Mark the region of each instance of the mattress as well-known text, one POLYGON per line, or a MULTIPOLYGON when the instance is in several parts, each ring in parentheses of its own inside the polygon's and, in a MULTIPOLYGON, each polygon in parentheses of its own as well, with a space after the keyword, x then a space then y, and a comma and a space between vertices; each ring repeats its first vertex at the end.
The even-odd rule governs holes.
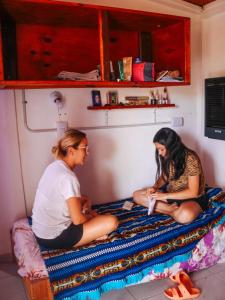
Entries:
POLYGON ((210 188, 206 191, 211 203, 209 210, 200 215, 195 221, 187 225, 179 224, 169 217, 157 214, 147 217, 147 209, 137 205, 130 211, 123 210, 122 207, 125 200, 132 201, 132 199, 126 199, 94 207, 101 213, 111 213, 117 215, 120 221, 120 225, 116 231, 110 234, 107 241, 97 241, 85 246, 74 249, 56 250, 39 248, 34 236, 27 218, 15 222, 13 229, 14 251, 18 261, 19 267, 18 273, 23 277, 28 277, 31 281, 40 278, 49 278, 54 299, 99 299, 103 293, 130 285, 167 277, 182 269, 189 271, 194 271, 211 266, 217 263, 224 262, 225 256, 225 193, 219 188, 210 188))

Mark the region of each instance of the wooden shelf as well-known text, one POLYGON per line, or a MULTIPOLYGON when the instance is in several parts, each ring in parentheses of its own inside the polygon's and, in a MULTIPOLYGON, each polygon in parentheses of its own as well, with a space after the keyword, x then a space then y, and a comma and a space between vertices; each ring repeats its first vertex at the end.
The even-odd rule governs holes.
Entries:
POLYGON ((99 88, 103 87, 124 88, 132 87, 147 88, 159 87, 172 86, 181 86, 190 84, 190 82, 131 82, 133 81, 128 82, 102 81, 83 81, 61 80, 55 80, 39 81, 27 80, 29 81, 19 80, 0 80, 0 89, 15 88, 52 88, 77 88, 81 87, 86 88, 99 88))
POLYGON ((76 88, 115 87, 115 88, 181 86, 190 84, 190 18, 164 14, 120 8, 74 3, 66 1, 46 0, 2 0, 0 6, 0 88, 65 88, 72 87, 76 88), (184 82, 122 82, 110 81, 110 61, 113 65, 116 78, 119 78, 118 61, 125 57, 141 57, 143 61, 150 61, 154 62, 155 73, 165 70, 178 70, 184 82), (100 67, 101 81, 85 81, 55 80, 62 70, 85 74, 100 67))
POLYGON ((171 107, 175 107, 175 104, 160 104, 156 105, 123 105, 105 106, 88 106, 87 109, 90 110, 106 110, 123 109, 127 109, 144 108, 160 108, 171 107))

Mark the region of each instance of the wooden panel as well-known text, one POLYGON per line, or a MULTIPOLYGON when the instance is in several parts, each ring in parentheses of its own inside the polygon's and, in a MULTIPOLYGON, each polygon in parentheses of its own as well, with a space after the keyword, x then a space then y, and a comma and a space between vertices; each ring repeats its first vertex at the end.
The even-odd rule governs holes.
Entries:
POLYGON ((42 279, 31 280, 25 277, 24 276, 23 281, 26 289, 27 295, 29 300, 53 300, 53 296, 51 291, 49 279, 48 278, 42 279))
POLYGON ((181 17, 174 16, 162 14, 158 14, 149 12, 138 11, 132 10, 122 10, 117 9, 117 11, 114 10, 110 8, 109 15, 109 24, 111 29, 124 30, 131 30, 146 31, 150 31, 155 30, 159 28, 163 28, 176 23, 180 20, 181 20, 181 17))
POLYGON ((108 23, 108 15, 107 11, 99 11, 99 30, 100 50, 100 66, 101 80, 107 80, 107 82, 110 78, 109 51, 109 42, 108 23))
POLYGON ((152 37, 150 32, 140 32, 139 38, 140 42, 140 56, 142 60, 142 61, 149 62, 153 62, 152 45, 152 37))
POLYGON ((185 54, 184 64, 185 62, 185 72, 184 77, 185 75, 185 80, 190 83, 191 79, 190 77, 191 75, 191 71, 190 73, 191 67, 190 50, 190 19, 186 19, 184 22, 185 30, 184 45, 185 51, 184 56, 185 54))
POLYGON ((175 107, 175 104, 158 104, 154 105, 121 105, 103 106, 88 106, 87 109, 90 110, 106 110, 123 109, 127 109, 148 108, 160 108, 171 107, 175 107))
POLYGON ((49 80, 56 79, 57 74, 61 71, 65 71, 85 73, 97 68, 97 65, 100 64, 99 53, 99 49, 98 30, 93 28, 77 28, 57 27, 37 25, 27 25, 19 24, 17 28, 17 34, 18 40, 17 44, 18 54, 18 76, 20 80, 49 80))
POLYGON ((153 56, 155 64, 155 68, 157 72, 164 70, 179 70, 182 76, 186 75, 185 74, 185 46, 184 39, 185 37, 184 22, 176 24, 157 30, 152 33, 153 45, 153 56))
POLYGON ((39 80, 41 81, 33 80, 24 81, 20 80, 15 81, 4 81, 0 82, 0 88, 38 88, 36 89, 43 88, 73 88, 71 87, 78 88, 94 88, 98 87, 126 88, 134 87, 143 88, 161 87, 170 86, 181 86, 189 84, 187 81, 183 82, 136 82, 128 81, 124 82, 106 81, 75 81, 67 80, 63 81, 55 80, 51 81, 47 81, 39 80))
POLYGON ((62 26, 64 27, 68 26, 89 27, 97 27, 98 17, 98 12, 95 6, 90 6, 77 3, 73 3, 60 1, 48 0, 33 0, 29 1, 25 0, 2 0, 3 5, 7 14, 8 12, 12 18, 18 23, 23 23, 32 24, 32 23, 58 26, 62 26))
POLYGON ((3 74, 4 74, 3 59, 2 44, 2 30, 1 21, 0 23, 0 80, 3 80, 4 78, 3 74))
POLYGON ((16 40, 16 26, 14 22, 10 19, 5 19, 1 21, 2 42, 2 59, 4 67, 3 66, 4 74, 4 79, 7 80, 16 80, 17 78, 17 61, 16 40))
POLYGON ((124 57, 131 56, 134 58, 140 54, 139 51, 139 33, 136 31, 126 31, 120 30, 122 31, 110 31, 110 59, 114 61, 114 60, 118 60, 123 58, 124 57))

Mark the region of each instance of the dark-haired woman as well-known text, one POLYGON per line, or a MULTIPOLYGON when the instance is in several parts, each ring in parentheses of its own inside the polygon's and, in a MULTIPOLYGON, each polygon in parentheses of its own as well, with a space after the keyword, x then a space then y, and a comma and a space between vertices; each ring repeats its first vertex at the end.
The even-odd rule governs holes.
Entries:
POLYGON ((175 219, 178 223, 186 224, 191 222, 203 211, 207 209, 208 205, 208 201, 205 195, 205 180, 200 160, 197 154, 192 150, 188 148, 183 144, 179 135, 173 130, 169 128, 161 128, 156 134, 153 139, 156 149, 155 155, 157 166, 156 182, 153 186, 146 189, 135 191, 133 195, 134 201, 138 204, 148 207, 150 199, 156 200, 154 211, 160 213, 169 215, 175 219))
POLYGON ((98 215, 91 210, 90 202, 87 197, 82 196, 80 192, 80 184, 73 169, 78 165, 83 165, 88 152, 88 141, 85 133, 72 129, 67 131, 63 137, 61 138, 56 146, 51 149, 57 159, 47 167, 39 182, 35 198, 32 214, 32 229, 39 243, 45 247, 56 248, 67 248, 81 246, 89 243, 94 240, 106 238, 108 233, 116 229, 118 225, 117 217, 110 215, 98 215))

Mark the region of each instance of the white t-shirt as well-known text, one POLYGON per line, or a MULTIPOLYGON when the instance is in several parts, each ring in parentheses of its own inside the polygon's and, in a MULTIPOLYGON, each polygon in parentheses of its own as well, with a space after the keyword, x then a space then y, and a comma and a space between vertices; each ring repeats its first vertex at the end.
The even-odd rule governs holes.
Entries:
POLYGON ((69 227, 71 220, 66 200, 72 197, 80 197, 80 185, 78 180, 74 172, 68 167, 64 161, 60 160, 56 160, 47 167, 39 182, 36 194, 33 208, 32 213, 32 229, 36 236, 40 238, 48 239, 52 239, 60 235, 63 230, 69 227))

